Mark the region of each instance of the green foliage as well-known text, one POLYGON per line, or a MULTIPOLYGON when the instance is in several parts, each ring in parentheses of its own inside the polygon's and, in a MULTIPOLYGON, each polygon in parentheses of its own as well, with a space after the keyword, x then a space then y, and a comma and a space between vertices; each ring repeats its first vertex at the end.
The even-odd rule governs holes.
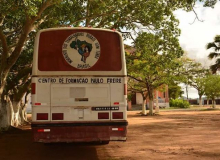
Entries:
POLYGON ((204 80, 205 84, 204 82, 204 89, 205 95, 213 100, 218 97, 220 96, 220 76, 218 75, 211 75, 207 77, 204 80))
MULTIPOLYGON (((135 41, 135 50, 133 54, 128 52, 126 58, 127 62, 127 66, 129 79, 128 84, 130 91, 141 93, 144 100, 147 96, 152 103, 153 99, 153 94, 154 90, 158 90, 159 89, 166 84, 168 84, 176 78, 175 73, 179 65, 178 58, 184 53, 179 45, 178 40, 173 34, 169 34, 169 36, 161 34, 161 31, 156 34, 148 33, 140 33, 135 41)), ((150 106, 150 114, 151 114, 153 106, 150 106)))
POLYGON ((133 88, 139 90, 146 91, 153 90, 158 88, 164 84, 169 84, 170 80, 174 78, 173 71, 178 69, 178 61, 176 61, 182 54, 183 52, 179 45, 177 38, 171 36, 166 38, 159 34, 155 35, 150 33, 140 33, 135 42, 135 50, 136 50, 134 54, 127 54, 126 60, 127 62, 128 76, 136 80, 134 81, 131 80, 133 88))
POLYGON ((200 0, 200 2, 205 2, 204 5, 204 7, 210 7, 214 8, 214 6, 217 2, 217 0, 209 0, 203 1, 205 0, 200 0))
POLYGON ((189 102, 185 100, 179 99, 170 99, 170 103, 169 101, 170 107, 183 108, 189 108, 190 106, 189 102))
POLYGON ((214 42, 212 42, 208 43, 206 47, 208 49, 210 49, 214 52, 211 52, 208 56, 208 58, 212 59, 216 59, 216 60, 215 64, 210 66, 210 70, 211 69, 213 73, 217 73, 215 72, 220 69, 220 57, 219 59, 220 55, 220 35, 216 35, 214 39, 214 42))
POLYGON ((83 50, 82 48, 83 44, 85 48, 86 46, 89 47, 90 52, 92 49, 92 44, 89 43, 85 41, 75 40, 77 41, 72 41, 70 45, 70 47, 75 49, 79 48, 79 50, 83 50))
POLYGON ((137 96, 135 94, 131 93, 130 92, 127 96, 128 101, 131 101, 133 96, 137 96))
POLYGON ((169 95, 169 98, 174 99, 176 99, 182 97, 183 92, 184 93, 181 88, 181 87, 176 84, 171 84, 167 87, 169 87, 168 91, 169 95))
POLYGON ((198 90, 199 97, 201 97, 204 93, 204 85, 203 78, 204 78, 210 74, 210 70, 203 67, 202 67, 201 63, 196 62, 196 61, 186 57, 187 56, 184 56, 180 58, 182 66, 179 70, 179 77, 178 81, 187 84, 185 85, 189 85, 198 90))

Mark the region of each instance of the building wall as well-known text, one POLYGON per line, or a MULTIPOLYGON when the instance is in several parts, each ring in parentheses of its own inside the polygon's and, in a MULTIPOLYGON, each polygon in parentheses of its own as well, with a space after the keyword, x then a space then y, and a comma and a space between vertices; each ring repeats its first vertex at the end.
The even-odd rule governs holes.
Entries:
MULTIPOLYGON (((158 100, 159 106, 164 107, 169 107, 169 100, 168 87, 166 87, 166 91, 164 92, 162 92, 158 91, 158 100)), ((136 93, 136 104, 141 104, 143 103, 143 99, 141 94, 140 93, 136 93)), ((154 98, 154 103, 156 103, 156 92, 155 90, 154 94, 155 100, 154 98)), ((146 100, 146 104, 148 104, 149 100, 147 98, 146 100)))
POLYGON ((141 94, 140 93, 136 93, 136 104, 142 104, 143 102, 143 98, 141 94))

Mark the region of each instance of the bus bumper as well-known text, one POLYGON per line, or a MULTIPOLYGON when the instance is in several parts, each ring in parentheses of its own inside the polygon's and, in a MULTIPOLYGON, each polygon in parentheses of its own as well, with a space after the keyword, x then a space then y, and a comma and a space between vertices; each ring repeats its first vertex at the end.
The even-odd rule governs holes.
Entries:
POLYGON ((118 141, 126 141, 127 128, 128 122, 126 121, 121 121, 119 122, 89 122, 85 123, 85 122, 81 123, 77 122, 73 123, 38 123, 34 122, 31 124, 32 128, 33 136, 33 141, 36 142, 50 143, 59 142, 68 142, 66 143, 73 142, 97 142, 118 141))

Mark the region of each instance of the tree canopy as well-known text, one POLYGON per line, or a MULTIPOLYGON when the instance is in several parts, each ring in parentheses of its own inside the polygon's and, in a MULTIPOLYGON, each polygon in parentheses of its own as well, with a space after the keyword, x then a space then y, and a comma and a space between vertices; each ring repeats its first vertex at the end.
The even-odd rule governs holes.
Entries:
POLYGON ((208 58, 212 59, 216 59, 216 60, 215 64, 210 66, 210 70, 211 69, 213 73, 217 73, 215 72, 220 69, 220 57, 219 59, 220 55, 220 35, 216 35, 213 42, 208 43, 206 47, 208 48, 206 49, 211 49, 214 51, 212 52, 208 55, 208 58))
POLYGON ((179 83, 170 83, 168 87, 169 98, 172 99, 177 99, 181 97, 182 97, 183 92, 184 93, 181 88, 178 84, 179 83))
MULTIPOLYGON (((184 55, 181 59, 182 65, 183 65, 181 69, 180 68, 179 72, 181 76, 180 81, 181 82, 187 85, 185 86, 187 87, 188 85, 193 87, 194 88, 198 91, 199 98, 200 100, 200 105, 201 103, 201 99, 203 94, 204 96, 204 88, 203 81, 202 79, 206 77, 206 76, 210 74, 210 73, 209 69, 204 68, 201 63, 195 61, 195 60, 188 58, 185 56, 184 55)), ((188 92, 187 88, 186 88, 187 92, 187 100, 188 98, 188 92)))
POLYGON ((209 75, 211 76, 207 76, 204 80, 205 81, 204 86, 204 90, 205 94, 207 97, 212 99, 213 108, 215 108, 215 99, 220 96, 220 76, 218 75, 209 75))
POLYGON ((175 78, 174 74, 176 73, 175 70, 178 69, 179 64, 178 59, 182 56, 183 52, 180 46, 179 47, 178 39, 170 34, 170 36, 165 36, 159 33, 157 34, 147 33, 145 32, 140 34, 135 41, 135 52, 131 54, 132 53, 127 53, 127 59, 128 77, 132 79, 133 84, 131 89, 136 90, 138 89, 146 92, 146 94, 150 101, 150 114, 153 114, 152 110, 153 108, 152 104, 153 98, 153 91, 159 88, 168 83, 175 78))

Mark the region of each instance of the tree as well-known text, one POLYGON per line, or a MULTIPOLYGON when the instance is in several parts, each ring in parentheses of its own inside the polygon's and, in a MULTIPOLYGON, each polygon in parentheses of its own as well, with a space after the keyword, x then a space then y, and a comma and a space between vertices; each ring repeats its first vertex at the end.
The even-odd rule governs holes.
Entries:
MULTIPOLYGON (((202 97, 204 94, 204 81, 203 79, 210 73, 209 69, 204 69, 206 68, 202 67, 201 63, 197 62, 196 61, 186 57, 182 57, 183 66, 180 72, 182 75, 182 79, 181 81, 186 84, 186 86, 190 85, 191 86, 196 89, 197 89, 199 97, 199 104, 201 107, 202 103, 202 97)), ((188 98, 188 91, 187 93, 187 100, 188 98)))
MULTIPOLYGON (((138 90, 142 92, 143 98, 145 100, 147 95, 149 102, 149 110, 150 108, 149 114, 152 115, 153 113, 153 95, 154 91, 160 88, 175 78, 174 74, 176 69, 177 69, 179 64, 177 60, 181 55, 182 57, 183 52, 180 46, 179 47, 178 39, 170 34, 169 36, 164 36, 164 34, 140 33, 135 41, 135 53, 127 55, 127 61, 128 75, 131 80, 129 82, 132 90, 136 91, 138 90)), ((145 107, 145 102, 144 100, 142 106, 145 107)), ((145 110, 143 107, 143 114, 145 114, 145 110)))
POLYGON ((7 82, 3 94, 4 94, 9 97, 7 98, 9 103, 11 103, 10 107, 11 113, 10 118, 11 122, 10 122, 13 126, 17 126, 22 124, 23 123, 27 122, 26 109, 28 101, 27 96, 28 98, 28 94, 30 94, 31 79, 31 73, 32 67, 31 69, 32 64, 26 62, 32 62, 32 55, 33 51, 32 50, 28 50, 28 51, 32 51, 21 55, 18 59, 16 63, 11 69, 7 78, 7 82), (24 102, 21 101, 24 96, 25 98, 24 102))
POLYGON ((169 86, 168 90, 169 96, 169 98, 175 99, 179 99, 177 98, 182 97, 183 92, 184 93, 179 85, 174 82, 172 83, 170 83, 169 86))
POLYGON ((202 96, 204 95, 205 91, 205 79, 209 74, 210 76, 210 71, 208 69, 200 68, 200 69, 198 68, 197 72, 194 77, 194 78, 190 80, 190 84, 193 88, 197 89, 199 97, 199 105, 202 106, 202 96))
POLYGON ((146 106, 145 102, 147 97, 147 90, 144 83, 141 81, 139 81, 134 78, 129 78, 128 81, 128 92, 131 94, 136 93, 134 94, 139 93, 142 95, 143 102, 142 105, 142 113, 145 113, 146 109, 146 107, 144 106, 146 106))
POLYGON ((220 96, 220 76, 218 75, 210 75, 203 80, 205 81, 204 90, 205 94, 207 97, 212 99, 212 107, 215 108, 215 99, 220 96))
POLYGON ((214 51, 212 52, 208 55, 208 58, 212 59, 216 58, 216 60, 215 64, 210 66, 210 70, 211 69, 213 73, 217 73, 215 72, 220 69, 220 57, 219 59, 220 55, 220 51, 219 53, 220 49, 220 35, 216 35, 214 39, 214 42, 211 42, 207 44, 206 48, 208 49, 212 49, 214 51))
MULTIPOLYGON (((17 61, 20 55, 25 53, 26 46, 29 44, 33 44, 33 38, 38 30, 46 28, 57 27, 62 27, 89 26, 118 29, 119 31, 136 29, 138 26, 145 27, 149 30, 154 31, 170 28, 173 34, 180 33, 176 28, 178 22, 175 18, 172 12, 177 9, 181 8, 188 11, 192 10, 196 0, 189 1, 187 0, 175 1, 171 0, 167 1, 159 0, 151 0, 144 2, 141 0, 131 0, 127 1, 119 0, 46 0, 27 0, 23 1, 7 0, 0 0, 0 77, 0 128, 12 125, 9 116, 11 111, 7 109, 11 107, 12 103, 9 94, 14 94, 14 92, 8 91, 6 90, 8 76, 13 72, 18 72, 10 70, 17 61)), ((201 0, 199 1, 206 2, 205 5, 213 6, 216 2, 213 0, 201 0)), ((20 100, 17 99, 15 104, 20 100)), ((16 110, 19 108, 15 105, 16 110)), ((27 91, 30 88, 26 87, 27 91)), ((22 89, 21 85, 19 88, 22 89)))

